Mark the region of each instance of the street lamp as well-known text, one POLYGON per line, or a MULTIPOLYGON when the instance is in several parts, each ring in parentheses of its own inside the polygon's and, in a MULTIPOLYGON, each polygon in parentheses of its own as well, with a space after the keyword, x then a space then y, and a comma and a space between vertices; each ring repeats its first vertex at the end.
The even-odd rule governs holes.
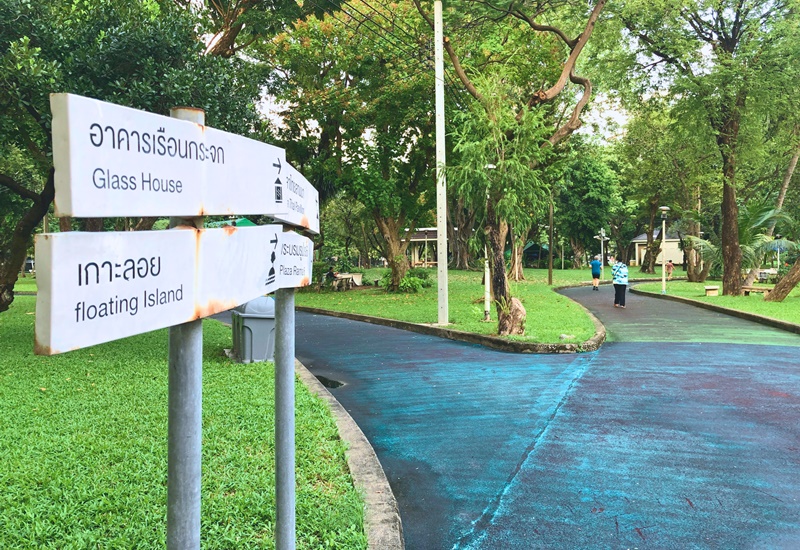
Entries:
MULTIPOLYGON (((781 248, 779 243, 776 248, 777 254, 777 259, 778 269, 780 270, 781 265, 780 262, 780 254, 781 248)), ((782 239, 782 235, 776 233, 775 238, 778 240, 782 239)))
POLYGON ((670 209, 668 206, 662 206, 658 208, 661 212, 662 226, 661 235, 662 265, 662 294, 666 294, 666 260, 665 262, 666 254, 666 238, 665 227, 667 215, 670 209))
POLYGON ((606 235, 605 229, 601 228, 601 229, 598 235, 594 235, 594 238, 600 240, 601 254, 601 275, 600 279, 603 280, 603 271, 605 263, 604 246, 604 242, 610 240, 606 235))

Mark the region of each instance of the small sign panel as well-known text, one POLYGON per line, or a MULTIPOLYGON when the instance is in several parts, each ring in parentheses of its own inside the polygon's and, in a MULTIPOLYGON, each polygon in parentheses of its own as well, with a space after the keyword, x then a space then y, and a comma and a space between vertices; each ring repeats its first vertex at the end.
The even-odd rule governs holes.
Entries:
POLYGON ((313 245, 312 240, 293 232, 284 232, 281 225, 210 229, 179 228, 167 231, 89 233, 73 232, 36 235, 36 257, 39 286, 36 313, 36 354, 52 355, 183 323, 221 312, 278 289, 304 286, 310 283, 313 245))
POLYGON ((201 316, 206 316, 235 307, 256 297, 273 292, 279 288, 294 288, 310 285, 313 242, 308 238, 291 231, 285 232, 280 224, 253 227, 227 228, 216 230, 204 230, 200 240, 198 269, 198 310, 201 316))
POLYGON ((143 216, 184 216, 244 214, 268 215, 285 213, 287 206, 276 202, 274 186, 282 167, 286 167, 285 152, 282 148, 194 123, 70 94, 51 94, 56 197, 56 216, 92 217, 143 216))
POLYGON ((287 164, 283 168, 275 182, 275 196, 277 204, 285 206, 284 213, 278 213, 272 217, 277 220, 301 227, 314 234, 319 234, 320 230, 319 211, 319 193, 303 175, 293 167, 287 164))

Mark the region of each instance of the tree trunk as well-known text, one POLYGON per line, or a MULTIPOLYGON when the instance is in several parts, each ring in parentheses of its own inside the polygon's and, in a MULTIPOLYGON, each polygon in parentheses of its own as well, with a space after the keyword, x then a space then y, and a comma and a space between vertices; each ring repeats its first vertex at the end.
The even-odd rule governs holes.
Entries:
POLYGON ((9 250, 3 252, 0 256, 0 312, 8 310, 14 299, 13 288, 18 278, 19 268, 27 256, 27 252, 31 237, 36 228, 46 214, 54 197, 54 169, 51 169, 44 187, 35 202, 16 225, 10 243, 9 250))
POLYGON ((152 230, 154 223, 160 218, 156 217, 142 217, 137 223, 134 227, 134 231, 152 230))
POLYGON ((391 279, 389 290, 396 291, 399 289, 400 282, 407 272, 409 267, 406 252, 414 229, 410 227, 406 238, 401 237, 400 227, 403 225, 402 220, 391 218, 384 218, 375 213, 373 216, 383 238, 382 246, 384 255, 391 270, 391 279))
POLYGON ((571 237, 569 239, 570 247, 573 252, 573 262, 572 267, 575 269, 581 269, 584 265, 584 261, 585 249, 582 244, 575 239, 571 237))
POLYGON ((712 126, 716 131, 716 139, 722 158, 722 178, 723 182, 721 244, 723 267, 723 295, 737 296, 741 294, 742 278, 741 274, 742 256, 739 240, 738 221, 738 206, 736 202, 736 157, 740 125, 741 111, 745 106, 746 94, 740 91, 733 106, 722 104, 722 113, 718 123, 712 119, 712 126))
POLYGON ((474 228, 476 216, 476 211, 468 209, 464 206, 465 202, 463 198, 459 197, 454 205, 448 208, 448 215, 450 223, 448 225, 448 238, 453 255, 452 266, 455 269, 470 269, 470 253, 469 242, 474 228))
POLYGON ((91 232, 100 232, 104 231, 104 218, 84 218, 82 221, 84 231, 91 232))
POLYGON ((495 211, 493 201, 488 199, 485 231, 490 249, 490 260, 492 264, 492 286, 498 319, 498 335, 519 335, 524 334, 524 325, 526 313, 524 308, 519 300, 511 297, 507 279, 504 255, 505 241, 508 226, 500 221, 495 211))
POLYGON ((645 256, 640 267, 640 273, 652 274, 656 273, 654 267, 656 258, 661 247, 660 240, 656 241, 654 237, 655 225, 655 205, 658 200, 657 198, 656 201, 650 204, 649 221, 646 232, 647 241, 645 249, 645 256))
POLYGON ((523 255, 528 233, 527 227, 521 236, 515 230, 512 226, 511 230, 512 238, 511 261, 509 271, 509 278, 514 281, 518 281, 525 280, 523 269, 523 255))
POLYGON ((800 259, 798 259, 790 269, 786 275, 782 277, 780 281, 776 284, 774 288, 764 299, 765 301, 772 302, 782 302, 797 285, 800 281, 800 259))

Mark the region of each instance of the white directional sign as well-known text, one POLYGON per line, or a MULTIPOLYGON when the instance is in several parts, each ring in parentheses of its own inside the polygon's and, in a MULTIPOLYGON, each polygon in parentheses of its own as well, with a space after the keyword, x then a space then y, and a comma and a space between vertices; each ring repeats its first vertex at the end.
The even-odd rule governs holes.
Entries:
POLYGON ((272 216, 274 219, 305 228, 315 234, 319 234, 320 227, 319 218, 319 193, 302 174, 290 165, 286 164, 276 180, 276 203, 286 206, 285 213, 277 213, 272 216))
POLYGON ((291 288, 310 284, 312 240, 292 232, 284 232, 280 224, 244 228, 198 229, 180 228, 168 231, 89 233, 72 232, 36 235, 36 257, 39 288, 36 313, 36 354, 52 355, 198 319, 236 306, 280 288, 291 288))
POLYGON ((293 288, 310 285, 313 244, 311 240, 293 232, 284 232, 282 225, 204 230, 200 240, 197 277, 198 281, 197 303, 199 316, 203 317, 232 308, 261 295, 271 293, 280 288, 293 288))
POLYGON ((56 195, 55 200, 56 215, 80 217, 239 215, 247 214, 274 216, 318 232, 318 208, 316 190, 287 162, 282 148, 193 123, 70 94, 51 94, 56 195))

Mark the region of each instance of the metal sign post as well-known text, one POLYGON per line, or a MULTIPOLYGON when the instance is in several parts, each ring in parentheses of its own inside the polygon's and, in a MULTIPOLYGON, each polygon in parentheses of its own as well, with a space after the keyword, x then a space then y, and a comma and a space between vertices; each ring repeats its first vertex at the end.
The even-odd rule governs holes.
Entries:
MULTIPOLYGON (((167 550, 200 550, 202 426, 202 358, 203 342, 202 319, 192 321, 169 328, 168 424, 167 526, 167 550)), ((197 109, 172 109, 171 117, 205 125, 205 113, 197 109)), ((170 218, 170 228, 191 223, 199 229, 203 227, 203 217, 191 219, 170 218)))
POLYGON ((295 396, 294 392, 295 323, 294 288, 276 290, 276 311, 275 386, 275 438, 276 468, 276 550, 295 550, 295 509, 295 396))

